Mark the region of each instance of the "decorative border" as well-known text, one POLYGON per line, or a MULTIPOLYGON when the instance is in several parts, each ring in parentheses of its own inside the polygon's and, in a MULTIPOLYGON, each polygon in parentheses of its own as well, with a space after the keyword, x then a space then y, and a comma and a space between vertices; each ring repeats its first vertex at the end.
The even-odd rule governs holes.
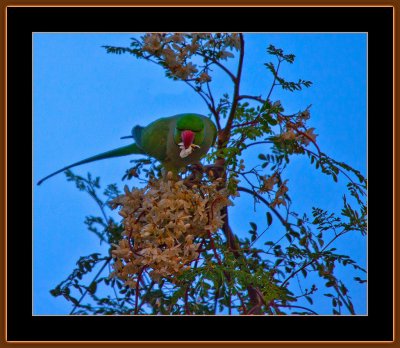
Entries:
POLYGON ((399 14, 399 4, 394 0, 373 1, 361 0, 352 0, 351 2, 344 0, 323 1, 311 0, 305 1, 301 4, 295 0, 274 1, 266 0, 251 0, 247 1, 229 0, 195 0, 190 2, 183 0, 156 1, 136 0, 120 0, 113 2, 105 0, 87 0, 83 1, 75 0, 65 0, 55 3, 50 0, 33 1, 13 0, 4 0, 1 4, 1 19, 3 23, 3 33, 0 37, 1 52, 0 56, 3 61, 1 65, 0 77, 3 82, 1 86, 0 103, 3 116, 0 126, 3 137, 1 143, 1 164, 0 179, 1 183, 0 190, 1 203, 0 212, 0 221, 2 221, 4 234, 1 240, 3 253, 0 282, 0 293, 4 291, 1 297, 0 306, 0 312, 5 314, 0 318, 0 339, 3 344, 18 343, 16 346, 37 343, 52 343, 75 344, 79 343, 92 344, 108 344, 112 346, 116 344, 144 344, 149 345, 160 344, 177 345, 188 343, 198 345, 214 343, 220 345, 236 345, 248 346, 249 344, 260 345, 278 344, 283 347, 299 344, 310 345, 327 343, 331 346, 350 344, 366 344, 370 346, 382 346, 382 343, 389 343, 399 344, 399 327, 396 327, 396 319, 399 313, 399 304, 394 295, 393 301, 394 305, 393 324, 394 342, 354 341, 328 342, 324 341, 306 341, 296 342, 270 341, 266 342, 262 341, 235 342, 227 341, 206 341, 202 342, 178 341, 159 342, 155 341, 109 341, 105 342, 93 341, 19 341, 7 341, 7 321, 6 264, 7 252, 6 248, 7 242, 7 165, 7 63, 6 59, 7 47, 7 8, 12 7, 179 7, 183 6, 188 7, 224 7, 228 6, 233 7, 392 7, 394 11, 393 45, 393 173, 393 276, 395 280, 393 284, 393 295, 399 287, 396 271, 399 269, 399 258, 396 254, 395 250, 400 248, 399 242, 400 238, 396 238, 396 216, 400 211, 396 204, 396 198, 400 192, 395 180, 397 171, 396 155, 399 148, 399 143, 396 139, 396 132, 399 126, 396 121, 397 109, 396 100, 400 100, 400 94, 396 87, 399 80, 399 73, 396 67, 396 57, 400 57, 396 39, 400 37, 398 24, 399 14))

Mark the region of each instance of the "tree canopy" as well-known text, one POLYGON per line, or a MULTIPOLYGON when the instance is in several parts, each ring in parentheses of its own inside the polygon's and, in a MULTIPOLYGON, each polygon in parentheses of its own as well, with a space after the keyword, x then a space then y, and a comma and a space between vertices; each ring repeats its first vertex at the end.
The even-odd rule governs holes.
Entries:
POLYGON ((125 187, 115 184, 107 185, 101 196, 100 178, 78 176, 68 170, 67 178, 92 197, 100 207, 100 216, 87 216, 85 224, 100 240, 109 245, 109 252, 103 255, 96 253, 80 258, 71 274, 51 291, 53 296, 63 296, 74 305, 71 314, 160 314, 207 315, 220 314, 245 315, 256 314, 277 315, 290 314, 315 315, 313 305, 321 295, 332 299, 332 314, 356 314, 348 287, 336 271, 340 266, 351 269, 354 281, 365 287, 366 270, 348 255, 335 249, 335 242, 348 234, 367 235, 367 181, 362 173, 348 164, 330 157, 318 144, 317 131, 312 125, 312 106, 305 101, 303 109, 291 114, 285 113, 285 100, 274 100, 274 92, 278 89, 293 93, 312 87, 312 82, 302 77, 290 82, 281 72, 283 65, 295 65, 296 56, 272 45, 266 45, 265 56, 272 60, 260 63, 272 77, 272 84, 257 94, 245 94, 241 88, 246 48, 246 36, 240 33, 149 33, 131 40, 129 47, 103 46, 107 53, 129 55, 162 68, 167 79, 182 82, 203 100, 218 131, 217 141, 200 166, 189 166, 177 181, 164 173, 158 162, 151 158, 135 159, 124 175, 125 187), (343 193, 341 214, 322 207, 313 207, 308 214, 299 213, 292 204, 290 185, 286 175, 292 159, 300 157, 311 164, 319 174, 331 177, 333 186, 340 180, 346 180, 348 191, 343 193), (245 196, 251 197, 256 208, 265 210, 265 220, 252 222, 252 217, 242 216, 250 222, 248 231, 240 231, 231 222, 231 205, 245 196), (231 89, 218 98, 213 89, 215 71, 221 71, 231 83, 231 89), (250 149, 259 149, 256 165, 245 156, 250 149), (122 221, 110 216, 112 209, 118 209, 122 221), (113 272, 106 275, 105 268, 112 264, 113 272), (269 238, 272 230, 279 234, 278 238, 269 238), (92 272, 99 265, 97 273, 92 272))

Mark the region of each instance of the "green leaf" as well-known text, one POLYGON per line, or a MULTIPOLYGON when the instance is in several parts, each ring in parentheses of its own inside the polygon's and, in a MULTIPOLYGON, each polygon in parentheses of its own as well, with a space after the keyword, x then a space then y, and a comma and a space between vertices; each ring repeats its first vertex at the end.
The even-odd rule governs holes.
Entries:
POLYGON ((277 120, 276 120, 272 118, 269 120, 269 124, 273 126, 277 125, 278 124, 277 120))
POLYGON ((340 289, 343 295, 346 295, 348 291, 348 289, 343 285, 345 284, 341 284, 340 289))
POLYGON ((329 281, 324 285, 327 287, 333 287, 334 286, 334 282, 330 281, 329 281))
POLYGON ((93 281, 95 282, 92 282, 88 288, 88 291, 92 294, 94 294, 96 292, 97 286, 97 282, 93 281))
POLYGON ((273 220, 272 216, 270 212, 268 212, 266 213, 268 226, 269 226, 271 225, 273 220))
POLYGON ((73 297, 68 297, 68 299, 72 301, 74 304, 74 305, 78 306, 79 305, 79 301, 73 297))

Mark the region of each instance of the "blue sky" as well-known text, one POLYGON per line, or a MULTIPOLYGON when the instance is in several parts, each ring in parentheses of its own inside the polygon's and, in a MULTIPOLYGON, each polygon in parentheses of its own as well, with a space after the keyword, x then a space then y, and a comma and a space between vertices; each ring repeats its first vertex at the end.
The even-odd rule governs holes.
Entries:
MULTIPOLYGON (((209 114, 206 105, 185 83, 167 80, 161 68, 128 55, 108 55, 101 45, 128 46, 133 34, 55 34, 35 33, 33 37, 33 157, 34 222, 33 235, 33 314, 68 314, 72 306, 62 298, 53 298, 48 291, 68 276, 80 256, 106 251, 107 247, 100 244, 96 236, 87 231, 83 222, 86 215, 99 215, 98 206, 88 195, 78 191, 73 183, 67 182, 64 174, 60 174, 37 186, 38 180, 58 169, 84 158, 127 144, 129 140, 120 140, 121 136, 128 135, 135 124, 145 125, 158 118, 186 112, 209 114)), ((337 160, 348 163, 365 175, 367 146, 366 131, 366 63, 367 34, 327 34, 266 33, 245 35, 246 50, 241 88, 244 94, 266 95, 272 80, 271 76, 263 64, 273 59, 265 53, 269 43, 296 55, 295 64, 282 66, 282 75, 290 80, 304 79, 313 81, 312 87, 300 92, 290 93, 275 89, 270 99, 280 100, 287 114, 294 113, 312 104, 310 126, 315 127, 320 149, 337 160)), ((340 176, 338 184, 315 170, 306 157, 293 157, 286 173, 294 210, 301 213, 310 213, 313 206, 340 212, 346 182, 340 176)), ((128 156, 91 163, 74 169, 75 173, 86 176, 87 171, 101 177, 101 184, 118 183, 122 189, 121 177, 130 165, 128 156)), ((254 211, 252 201, 243 195, 235 201, 230 217, 236 231, 249 231, 249 221, 265 221, 265 209, 261 206, 254 211)), ((348 235, 334 245, 338 250, 349 255, 366 268, 366 239, 356 235, 348 235)), ((366 287, 354 283, 350 288, 356 313, 366 314, 366 287)), ((226 92, 231 93, 231 86, 223 74, 217 72, 213 84, 216 97, 226 92)), ((312 308, 322 314, 331 314, 330 304, 320 290, 320 302, 312 308)), ((262 152, 262 148, 253 147, 244 157, 250 164, 262 152)), ((352 279, 351 269, 336 269, 346 280, 352 279)), ((130 186, 139 184, 131 180, 130 186)))

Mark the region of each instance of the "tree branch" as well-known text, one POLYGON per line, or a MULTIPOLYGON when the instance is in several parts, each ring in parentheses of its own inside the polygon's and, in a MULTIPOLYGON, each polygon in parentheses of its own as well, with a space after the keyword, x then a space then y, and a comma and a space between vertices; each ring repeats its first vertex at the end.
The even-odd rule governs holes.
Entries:
POLYGON ((275 86, 276 79, 277 79, 280 66, 281 62, 280 58, 279 60, 278 58, 278 65, 276 71, 274 75, 274 79, 269 92, 267 96, 266 100, 270 100, 269 99, 275 86))
POLYGON ((198 54, 204 58, 210 59, 209 60, 220 68, 226 73, 228 74, 228 75, 234 83, 236 82, 236 78, 234 74, 227 68, 217 60, 213 58, 202 53, 198 52, 198 54))
POLYGON ((275 214, 283 225, 289 230, 290 230, 290 226, 288 223, 280 214, 275 208, 271 206, 269 202, 264 198, 258 194, 254 191, 244 187, 239 186, 237 189, 239 191, 245 192, 250 194, 257 198, 258 199, 266 205, 267 205, 270 210, 275 214))
POLYGON ((261 96, 257 97, 257 96, 244 95, 240 95, 239 97, 238 95, 238 100, 248 99, 253 100, 255 100, 261 103, 262 104, 263 104, 267 101, 263 99, 262 100, 261 96))
POLYGON ((239 34, 240 36, 240 51, 238 67, 236 77, 234 81, 234 90, 231 109, 230 114, 228 118, 228 120, 224 130, 224 141, 225 143, 228 139, 229 140, 231 128, 236 114, 236 109, 238 104, 239 98, 238 100, 239 94, 241 77, 244 57, 244 43, 243 34, 239 34))
MULTIPOLYGON (((94 278, 91 283, 92 283, 97 280, 97 279, 100 275, 104 269, 111 260, 113 258, 109 257, 110 258, 106 259, 103 265, 94 278)), ((87 287, 84 293, 83 293, 81 297, 78 301, 78 303, 74 305, 73 309, 71 310, 70 315, 72 315, 76 309, 80 304, 88 292, 88 288, 87 287)))

